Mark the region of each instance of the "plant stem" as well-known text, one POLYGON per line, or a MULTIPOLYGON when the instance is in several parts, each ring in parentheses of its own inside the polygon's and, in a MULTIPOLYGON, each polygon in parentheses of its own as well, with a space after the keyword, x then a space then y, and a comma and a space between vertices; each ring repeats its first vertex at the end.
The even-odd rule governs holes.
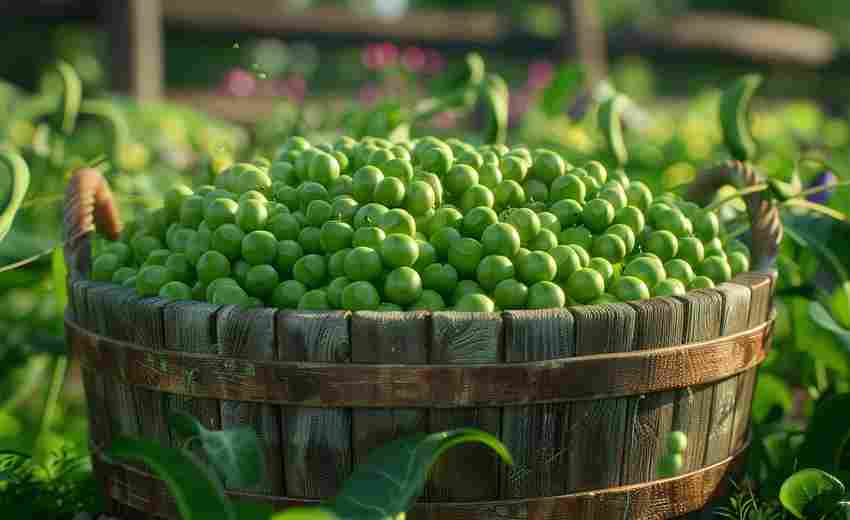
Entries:
POLYGON ((807 189, 800 192, 795 198, 800 197, 806 198, 806 197, 826 191, 830 191, 839 187, 850 186, 850 180, 848 180, 835 183, 835 184, 819 186, 807 189))
POLYGON ((712 203, 705 207, 705 210, 712 211, 725 204, 735 199, 742 198, 747 195, 767 190, 768 186, 766 183, 761 183, 741 189, 730 195, 712 203))
POLYGON ((846 222, 848 219, 846 215, 838 211, 823 205, 811 202, 805 199, 798 199, 790 199, 782 203, 783 206, 788 206, 804 208, 816 212, 826 215, 836 220, 846 222))
POLYGON ((59 355, 55 361, 48 394, 42 416, 38 434, 36 438, 34 453, 41 453, 46 435, 49 430, 57 408, 60 395, 66 379, 68 362, 66 355, 59 355))

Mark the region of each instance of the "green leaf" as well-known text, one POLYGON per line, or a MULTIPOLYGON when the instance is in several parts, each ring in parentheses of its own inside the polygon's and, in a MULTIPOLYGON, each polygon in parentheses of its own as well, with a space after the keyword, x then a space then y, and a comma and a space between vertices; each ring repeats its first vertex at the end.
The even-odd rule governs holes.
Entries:
POLYGON ((844 485, 835 477, 819 469, 809 468, 797 472, 785 481, 780 490, 779 499, 783 506, 795 516, 800 519, 811 518, 817 518, 830 512, 837 506, 845 491, 844 485))
POLYGON ((573 97, 584 81, 584 72, 580 64, 564 64, 559 67, 554 76, 551 83, 544 89, 541 99, 541 107, 544 113, 550 117, 555 117, 562 113, 568 100, 573 97))
POLYGON ((334 512, 322 507, 296 507, 294 508, 290 508, 280 513, 275 514, 270 520, 342 520, 334 512))
POLYGON ((835 395, 818 402, 806 432, 805 440, 800 451, 800 464, 809 467, 818 467, 833 471, 841 469, 839 465, 842 451, 847 447, 847 443, 850 438, 850 416, 847 412, 850 408, 850 393, 835 395))
POLYGON ((8 233, 17 212, 20 208, 29 186, 30 178, 29 168, 23 158, 11 151, 0 151, 0 241, 2 241, 8 233))
POLYGON ((850 502, 846 501, 842 501, 837 503, 835 507, 829 515, 828 514, 827 520, 850 520, 850 502))
POLYGON ((273 507, 269 505, 250 501, 238 500, 232 500, 231 504, 235 513, 235 517, 239 520, 269 520, 274 513, 273 507))
POLYGON ((484 135, 485 142, 492 144, 504 144, 507 138, 508 124, 508 115, 509 93, 507 85, 503 79, 498 75, 490 74, 481 86, 481 98, 484 106, 486 117, 486 121, 484 135))
POLYGON ((781 378, 769 373, 761 373, 758 377, 753 399, 752 410, 752 417, 754 422, 759 423, 763 423, 768 419, 775 408, 779 408, 782 414, 787 414, 791 410, 793 401, 792 396, 787 384, 781 378))
POLYGON ((430 434, 421 434, 398 440, 383 446, 372 452, 364 464, 359 465, 345 483, 340 493, 330 504, 330 509, 340 518, 364 520, 384 520, 393 519, 407 510, 421 493, 431 468, 441 455, 451 447, 464 443, 482 443, 496 451, 505 462, 512 465, 512 459, 506 448, 496 437, 477 429, 459 429, 445 432, 430 434))
POLYGON ((183 440, 197 439, 212 465, 228 487, 249 488, 255 486, 265 472, 264 465, 265 461, 259 439, 254 431, 248 425, 217 431, 208 430, 191 415, 177 410, 169 415, 169 424, 183 440))
POLYGON ((68 303, 66 279, 67 275, 67 270, 64 258, 64 252, 62 247, 57 247, 53 250, 52 257, 52 279, 58 315, 63 313, 68 303))
POLYGON ((850 330, 844 328, 836 322, 832 316, 820 302, 812 301, 809 306, 809 315, 814 322, 822 328, 834 334, 846 349, 846 356, 850 358, 850 330))
POLYGON ((226 498, 220 484, 203 464, 190 453, 171 447, 163 446, 149 440, 120 437, 112 443, 106 454, 109 458, 138 460, 150 467, 154 473, 165 481, 171 494, 175 500, 181 520, 236 520, 232 505, 226 498))

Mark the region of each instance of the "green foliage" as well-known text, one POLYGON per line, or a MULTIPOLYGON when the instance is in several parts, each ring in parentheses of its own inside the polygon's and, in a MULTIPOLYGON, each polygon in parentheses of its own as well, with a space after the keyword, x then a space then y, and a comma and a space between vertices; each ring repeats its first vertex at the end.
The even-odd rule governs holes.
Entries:
POLYGON ((0 151, 0 200, 0 241, 2 241, 8 233, 15 217, 22 204, 30 182, 30 173, 26 162, 17 154, 7 151, 0 151))
POLYGON ((780 491, 779 498, 784 507, 790 511, 796 518, 805 519, 822 518, 832 513, 839 501, 844 497, 845 487, 837 478, 821 470, 811 468, 800 470, 786 480, 780 491))
POLYGON ((93 511, 101 508, 98 489, 92 476, 88 459, 63 450, 52 455, 45 464, 36 463, 31 456, 13 451, 0 451, 0 511, 9 518, 56 520, 70 518, 78 512, 86 510, 93 511))
POLYGON ((264 457, 255 432, 247 426, 216 431, 207 430, 195 417, 183 412, 174 412, 169 417, 169 424, 183 441, 184 447, 188 447, 193 443, 199 443, 216 471, 228 487, 251 488, 259 482, 260 476, 264 474, 264 457))
POLYGON ((135 460, 144 463, 161 478, 165 481, 183 520, 236 520, 233 506, 225 496, 221 485, 207 468, 191 453, 175 448, 160 445, 151 441, 141 439, 119 438, 113 441, 106 454, 109 458, 135 460))
POLYGON ((739 79, 723 92, 719 109, 721 126, 726 146, 735 159, 745 161, 753 158, 756 151, 756 144, 752 136, 750 125, 750 102, 755 92, 762 82, 762 78, 757 75, 748 75, 739 79))
POLYGON ((555 117, 563 113, 566 107, 568 101, 574 97, 584 81, 584 72, 580 65, 573 64, 564 64, 558 68, 552 81, 544 90, 541 100, 541 107, 544 113, 549 117, 555 117))

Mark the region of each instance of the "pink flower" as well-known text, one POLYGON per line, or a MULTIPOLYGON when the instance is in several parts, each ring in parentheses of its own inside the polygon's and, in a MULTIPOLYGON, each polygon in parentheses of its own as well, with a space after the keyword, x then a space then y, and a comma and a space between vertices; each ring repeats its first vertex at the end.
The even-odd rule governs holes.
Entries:
POLYGON ((528 110, 531 104, 531 93, 524 89, 510 91, 509 102, 509 123, 514 124, 522 118, 528 110))
POLYGON ((379 70, 389 66, 393 65, 397 62, 399 52, 397 47, 389 42, 384 43, 367 45, 364 49, 361 57, 363 65, 370 70, 379 70))
POLYGON ((254 75, 244 69, 238 68, 234 68, 227 72, 220 86, 222 90, 225 94, 240 97, 252 96, 256 92, 257 86, 257 81, 254 75))
POLYGON ((527 85, 530 90, 537 90, 546 87, 551 82, 554 72, 554 67, 551 62, 545 61, 537 61, 530 64, 529 63, 527 85))
POLYGON ((303 101, 306 95, 307 85, 306 80, 300 75, 295 74, 286 79, 286 90, 288 97, 293 100, 299 102, 303 101))
POLYGON ((445 66, 445 59, 439 51, 432 49, 425 50, 425 58, 426 56, 424 71, 430 74, 436 74, 442 71, 445 66))
POLYGON ((359 102, 364 105, 373 105, 381 97, 382 93, 379 87, 372 83, 368 83, 361 86, 358 94, 359 102))
POLYGON ((426 63, 426 54, 421 48, 415 47, 406 47, 402 53, 401 60, 402 64, 411 72, 417 72, 423 69, 426 63))

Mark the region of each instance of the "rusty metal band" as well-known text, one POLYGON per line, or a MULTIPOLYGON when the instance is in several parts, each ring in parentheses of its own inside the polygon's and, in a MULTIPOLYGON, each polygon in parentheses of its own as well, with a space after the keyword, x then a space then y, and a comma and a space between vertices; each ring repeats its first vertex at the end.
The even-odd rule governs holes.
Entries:
MULTIPOLYGON (((557 496, 474 502, 418 502, 408 517, 416 519, 447 520, 491 520, 501 518, 628 518, 635 520, 670 518, 701 509, 714 497, 724 493, 730 477, 737 474, 743 465, 749 440, 737 452, 722 461, 695 471, 670 478, 629 485, 557 496)), ((180 518, 164 481, 150 474, 125 464, 107 460, 98 449, 92 449, 95 469, 107 493, 113 500, 146 513, 171 519, 180 518)), ((255 494, 238 491, 226 491, 227 495, 235 499, 268 504, 278 510, 289 507, 318 504, 318 500, 255 494)))
POLYGON ((742 333, 687 345, 621 353, 592 355, 522 363, 453 365, 376 365, 345 363, 340 364, 251 360, 169 350, 154 350, 115 340, 84 330, 66 317, 66 335, 74 355, 80 359, 82 368, 136 387, 194 397, 316 407, 412 407, 445 408, 484 406, 502 406, 603 399, 664 391, 719 381, 755 367, 764 359, 766 347, 770 341, 772 320, 742 333))

